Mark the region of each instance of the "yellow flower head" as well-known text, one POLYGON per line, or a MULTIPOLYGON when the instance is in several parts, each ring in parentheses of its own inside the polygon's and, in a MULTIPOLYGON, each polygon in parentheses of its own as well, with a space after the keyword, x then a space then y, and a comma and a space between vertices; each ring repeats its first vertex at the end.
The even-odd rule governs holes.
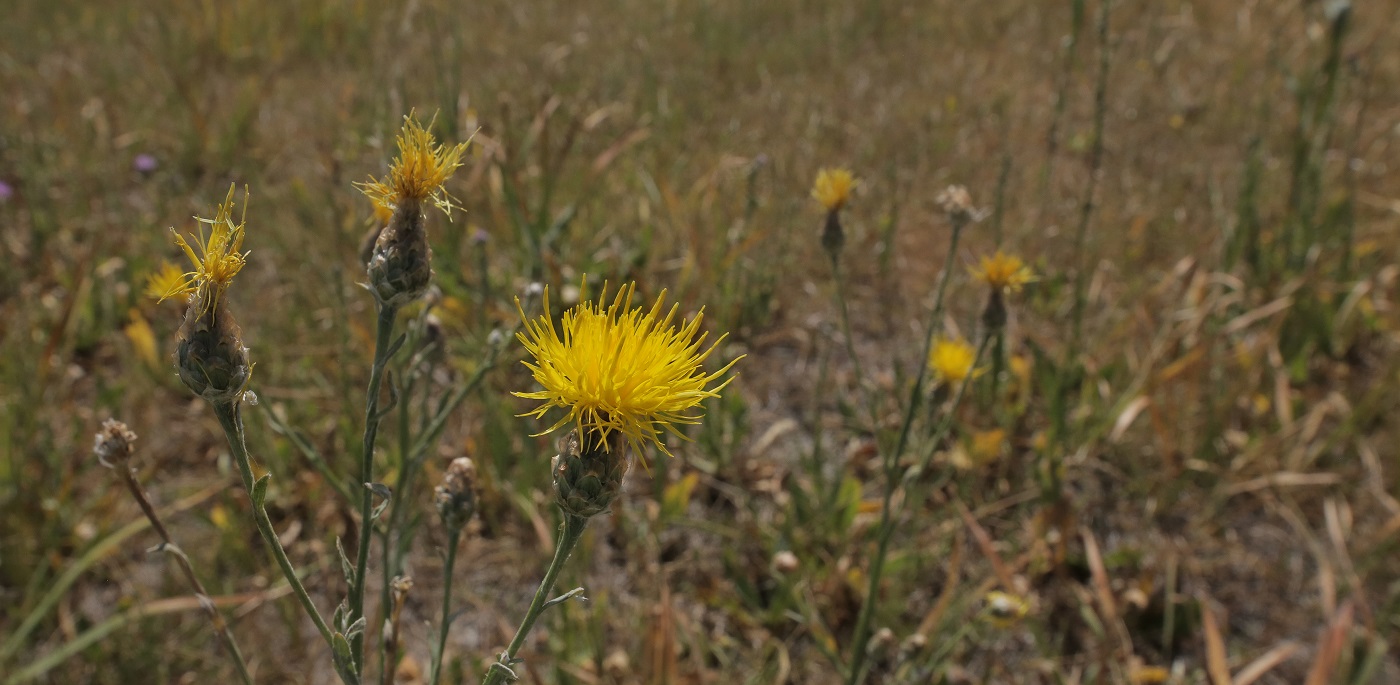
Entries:
POLYGON ((184 236, 172 229, 176 243, 184 250, 194 266, 194 270, 184 274, 177 280, 167 280, 168 286, 160 300, 193 293, 195 300, 200 303, 201 314, 214 306, 246 262, 247 253, 240 252, 243 242, 247 203, 247 191, 245 187, 245 203, 238 224, 232 220, 234 188, 231 184, 226 200, 217 209, 213 219, 195 217, 198 223, 210 225, 210 235, 205 237, 202 229, 195 237, 196 243, 192 247, 184 236))
POLYGON ((146 282, 145 295, 154 299, 161 300, 180 295, 188 295, 193 289, 191 283, 177 265, 168 261, 163 261, 159 269, 148 276, 146 282))
POLYGON ((976 349, 963 340, 939 337, 934 342, 929 354, 928 365, 938 379, 950 383, 960 382, 969 377, 980 375, 981 370, 973 368, 976 358, 976 349))
POLYGON ((991 257, 983 257, 978 268, 971 270, 974 277, 986 283, 994 289, 1006 292, 1018 292, 1025 284, 1035 280, 1035 276, 1028 266, 1018 257, 1005 254, 999 250, 991 257))
POLYGON ((858 183, 850 170, 843 168, 824 168, 819 171, 811 192, 812 197, 829 211, 839 211, 849 199, 853 189, 858 183))
POLYGON ((611 304, 606 304, 606 286, 596 302, 584 300, 564 313, 557 329, 551 315, 547 288, 544 297, 544 314, 534 320, 527 319, 516 301, 525 329, 516 335, 534 359, 524 362, 543 389, 514 395, 543 403, 523 416, 542 418, 551 407, 559 407, 567 413, 539 436, 570 424, 579 431, 581 438, 595 431, 602 444, 613 431, 620 432, 639 455, 645 443, 655 444, 664 454, 671 455, 661 440, 663 430, 682 438, 675 425, 698 423, 702 415, 691 411, 726 387, 732 377, 712 388, 707 387, 728 372, 739 358, 713 373, 706 373, 701 366, 724 337, 703 348, 706 335, 698 331, 703 313, 677 327, 673 324, 678 306, 663 312, 664 290, 650 310, 632 309, 633 284, 619 290, 611 304))
POLYGON ((381 181, 371 177, 367 182, 356 184, 375 206, 377 217, 385 210, 392 210, 402 199, 429 200, 449 216, 453 205, 452 198, 441 188, 459 166, 470 140, 449 148, 438 144, 430 132, 419 124, 411 111, 404 119, 404 126, 396 139, 399 153, 392 163, 388 176, 381 181))
POLYGON ((1016 595, 1000 591, 987 592, 985 597, 986 607, 985 615, 987 620, 995 626, 1003 629, 1011 627, 1021 620, 1029 611, 1029 603, 1024 599, 1016 595))
POLYGON ((1006 444, 1006 431, 1002 429, 992 429, 983 431, 974 431, 970 437, 970 447, 973 459, 980 464, 990 463, 1000 457, 1006 444))

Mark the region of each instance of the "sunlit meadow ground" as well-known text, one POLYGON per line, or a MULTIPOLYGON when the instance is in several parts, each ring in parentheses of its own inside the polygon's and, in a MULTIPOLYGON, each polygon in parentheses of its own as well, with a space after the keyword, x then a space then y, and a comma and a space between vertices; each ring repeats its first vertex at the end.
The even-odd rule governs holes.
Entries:
MULTIPOLYGON (((93 2, 21 0, 5 4, 0 30, 0 643, 37 617, 0 666, 0 682, 76 640, 99 638, 35 675, 52 683, 224 682, 232 673, 205 620, 187 595, 148 531, 123 530, 141 514, 89 450, 100 420, 116 415, 140 433, 139 473, 213 593, 224 597, 261 682, 332 682, 327 653, 277 584, 215 422, 178 382, 168 362, 180 308, 143 297, 144 278, 174 251, 168 231, 212 210, 232 181, 250 186, 249 265, 229 293, 257 365, 249 421, 254 454, 275 473, 272 515, 325 611, 344 593, 332 544, 356 519, 267 419, 279 411, 346 470, 355 452, 374 320, 358 257, 369 206, 350 184, 384 171, 402 115, 415 108, 450 142, 477 132, 466 167, 448 187, 467 211, 430 219, 447 353, 432 381, 437 392, 475 370, 490 331, 515 321, 512 297, 532 281, 635 280, 648 298, 663 289, 729 337, 719 356, 750 355, 691 443, 633 473, 625 499, 591 529, 560 585, 586 587, 591 601, 551 611, 526 653, 529 683, 834 683, 862 601, 881 489, 864 396, 904 396, 950 233, 933 197, 956 182, 992 213, 963 236, 949 293, 948 325, 972 338, 985 293, 963 267, 999 247, 1026 257, 1042 278, 1015 298, 1001 372, 981 377, 932 470, 912 485, 875 619, 898 643, 921 631, 929 645, 919 656, 955 682, 1148 682, 1154 665, 1182 684, 1269 665, 1259 683, 1400 683, 1400 460, 1397 456, 1400 184, 1400 1, 1360 2, 1332 70, 1323 2, 1113 2, 1104 63, 1094 0, 1075 29, 1074 2, 524 1, 93 2), (858 379, 841 339, 831 267, 817 240, 823 214, 807 194, 817 169, 847 165, 863 180, 845 218, 858 379), (1032 603, 1026 619, 1004 630, 984 620, 983 597, 1002 575, 1032 603), (1096 78, 1106 65, 1101 167, 1082 246, 1076 240, 1095 162, 1096 78), (979 450, 973 436, 1004 429, 1005 444, 979 450), (1082 282, 1082 338, 1072 337, 1077 282, 1082 282)), ((548 440, 508 391, 532 389, 516 349, 454 416, 429 473, 461 454, 477 459, 484 487, 479 523, 458 561, 461 617, 449 642, 449 677, 472 683, 508 637, 549 555, 548 440)), ((423 523, 411 561, 408 651, 400 682, 419 682, 440 585, 442 533, 421 491, 423 523)))

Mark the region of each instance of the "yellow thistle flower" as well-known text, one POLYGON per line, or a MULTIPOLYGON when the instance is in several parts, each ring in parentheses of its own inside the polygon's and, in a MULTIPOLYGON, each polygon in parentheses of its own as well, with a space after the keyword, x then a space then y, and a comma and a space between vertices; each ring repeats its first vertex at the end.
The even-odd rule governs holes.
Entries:
POLYGON ((992 429, 983 431, 974 431, 970 437, 970 449, 972 457, 978 464, 987 464, 1000 457, 1006 445, 1006 431, 1002 429, 992 429))
POLYGON ((391 165, 389 175, 382 180, 371 177, 367 182, 355 184, 375 205, 376 217, 384 210, 392 210, 402 199, 429 200, 450 217, 454 200, 441 188, 459 166, 470 141, 464 142, 449 148, 438 144, 430 132, 420 125, 411 111, 404 119, 404 125, 396 139, 399 153, 391 165))
POLYGON ((384 203, 379 200, 372 200, 373 207, 371 220, 376 229, 382 229, 382 227, 388 224, 393 214, 393 207, 384 203))
POLYGON ((231 184, 225 201, 217 209, 213 219, 195 217, 196 221, 210 226, 210 235, 205 237, 202 229, 195 237, 196 243, 192 247, 183 236, 172 227, 176 242, 185 252, 194 266, 194 271, 183 274, 179 280, 168 283, 168 288, 159 299, 163 300, 193 292, 202 312, 214 307, 233 279, 246 263, 247 253, 240 252, 244 237, 248 192, 245 187, 245 202, 239 222, 235 224, 232 218, 235 186, 231 184))
POLYGON ((186 295, 193 291, 193 286, 178 266, 169 261, 163 261, 159 269, 148 276, 146 282, 145 295, 153 299, 161 300, 180 295, 186 295))
POLYGON ((1013 626, 1026 616, 1030 609, 1029 604, 1025 599, 1016 595, 1000 591, 987 592, 984 599, 986 604, 985 618, 997 628, 1005 629, 1013 626))
POLYGON ((955 383, 962 381, 970 376, 975 377, 981 374, 981 370, 972 368, 976 358, 976 349, 963 340, 938 337, 930 350, 928 365, 938 379, 946 382, 955 383))
POLYGON ((129 310, 130 321, 123 330, 138 358, 150 368, 155 369, 159 366, 156 339, 151 326, 136 308, 129 310))
POLYGON ((563 409, 567 414, 538 436, 572 424, 582 437, 593 433, 606 446, 608 436, 616 430, 640 456, 643 444, 653 443, 666 455, 671 455, 661 440, 663 430, 683 438, 675 426, 698 423, 702 414, 690 413, 706 399, 717 396, 733 377, 712 388, 707 387, 728 372, 739 358, 713 373, 705 373, 701 366, 725 336, 704 349, 705 335, 698 330, 704 312, 689 321, 673 326, 678 305, 663 313, 664 290, 650 310, 632 309, 633 284, 618 291, 610 306, 605 301, 607 287, 595 302, 585 299, 564 313, 557 329, 551 316, 547 288, 544 295, 544 315, 529 321, 516 303, 525 329, 516 335, 535 360, 524 362, 543 389, 535 392, 515 392, 516 396, 543 403, 523 416, 543 417, 553 406, 563 409))
POLYGON ((1129 676, 1129 681, 1134 685, 1152 685, 1169 682, 1171 676, 1170 672, 1164 667, 1158 666, 1133 665, 1130 669, 1129 676))
POLYGON ((1017 292, 1026 284, 1035 280, 1035 275, 1018 256, 1007 255, 999 250, 991 257, 983 257, 978 268, 972 270, 973 276, 979 280, 986 283, 994 289, 1006 292, 1017 292))
POLYGON ((810 195, 829 211, 838 211, 844 207, 858 181, 854 177, 850 170, 843 168, 824 168, 819 171, 810 195))

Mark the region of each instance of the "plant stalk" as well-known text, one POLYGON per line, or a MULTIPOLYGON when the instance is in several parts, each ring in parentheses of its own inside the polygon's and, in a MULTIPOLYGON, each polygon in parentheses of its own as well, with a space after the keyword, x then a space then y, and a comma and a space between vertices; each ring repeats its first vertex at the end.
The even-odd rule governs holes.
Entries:
POLYGON ((461 533, 461 528, 449 530, 449 543, 445 564, 439 633, 430 670, 429 685, 438 685, 441 672, 441 665, 451 621, 451 601, 454 578, 454 569, 461 533))
POLYGON ((171 552, 190 587, 194 592, 200 604, 209 616, 215 632, 224 645, 236 667, 241 682, 245 685, 253 685, 253 679, 235 638, 226 623, 222 614, 210 600, 210 596, 196 575, 188 558, 177 546, 133 474, 133 469, 125 464, 117 465, 126 486, 163 543, 157 550, 171 552))
POLYGON ((246 490, 252 503, 255 524, 274 557, 306 614, 310 617, 321 635, 328 645, 332 642, 331 632, 304 586, 286 553, 262 503, 254 495, 255 479, 252 470, 240 411, 237 402, 213 404, 215 413, 223 428, 238 466, 246 490))
MULTIPOLYGON (((950 279, 961 234, 967 221, 953 219, 949 248, 935 293, 934 307, 925 329, 923 352, 916 362, 917 369, 896 444, 893 450, 887 453, 884 463, 886 486, 882 507, 881 531, 889 525, 890 505, 900 479, 895 478, 899 459, 906 448, 927 375, 928 358, 932 345, 934 332, 940 325, 946 291, 950 279)), ((888 545, 887 535, 882 532, 876 556, 872 563, 870 590, 859 614, 852 647, 852 659, 847 683, 855 685, 861 676, 865 657, 865 643, 869 638, 871 616, 879 579, 888 545)))
MULTIPOLYGON (((364 615, 364 596, 373 528, 373 502, 374 494, 368 487, 373 481, 373 456, 380 418, 379 399, 383 376, 390 354, 392 332, 398 308, 377 303, 376 343, 366 402, 365 424, 360 469, 360 480, 362 487, 360 510, 360 535, 357 550, 356 573, 349 599, 348 623, 352 624, 364 615)), ((356 667, 363 673, 364 651, 364 632, 355 636, 351 646, 356 667)))
POLYGON ((558 576, 569 556, 584 532, 588 519, 565 513, 560 535, 557 543, 554 557, 534 596, 532 601, 513 639, 496 664, 492 664, 486 675, 482 685, 498 685, 511 676, 510 666, 545 607, 546 601, 558 576))

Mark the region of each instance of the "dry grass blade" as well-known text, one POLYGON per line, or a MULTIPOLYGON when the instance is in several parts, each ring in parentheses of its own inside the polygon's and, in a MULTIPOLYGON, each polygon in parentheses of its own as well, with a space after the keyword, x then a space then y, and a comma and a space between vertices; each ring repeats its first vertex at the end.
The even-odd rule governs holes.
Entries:
POLYGON ((1109 436, 1109 443, 1118 443, 1140 413, 1151 404, 1151 399, 1145 396, 1140 396, 1129 403, 1118 416, 1109 436))
POLYGON ((1232 685, 1250 685, 1274 668, 1289 659, 1299 651, 1300 647, 1297 643, 1285 642, 1276 646, 1244 667, 1235 675, 1232 685))
POLYGON ((1202 619, 1207 661, 1207 671, 1212 685, 1234 685, 1228 669, 1226 648, 1216 616, 1208 601, 1201 601, 1202 619))
POLYGON ((1347 643, 1347 638, 1353 623, 1354 608, 1351 602, 1346 602, 1340 608, 1329 625, 1320 638, 1315 658, 1304 685, 1327 685, 1330 681, 1347 643))
POLYGON ((1115 633, 1118 637, 1120 649, 1131 652, 1132 646, 1131 639, 1120 620, 1113 592, 1105 565, 1097 542, 1091 531, 1082 528, 1080 532, 1084 543, 1086 559, 1091 572, 1096 600, 1105 623, 1112 625, 1115 633))
POLYGON ((956 500, 956 505, 960 514, 965 522, 982 552, 992 566, 995 574, 1004 589, 1009 592, 1016 592, 1013 574, 996 551, 993 541, 988 533, 977 521, 961 500, 956 500))

